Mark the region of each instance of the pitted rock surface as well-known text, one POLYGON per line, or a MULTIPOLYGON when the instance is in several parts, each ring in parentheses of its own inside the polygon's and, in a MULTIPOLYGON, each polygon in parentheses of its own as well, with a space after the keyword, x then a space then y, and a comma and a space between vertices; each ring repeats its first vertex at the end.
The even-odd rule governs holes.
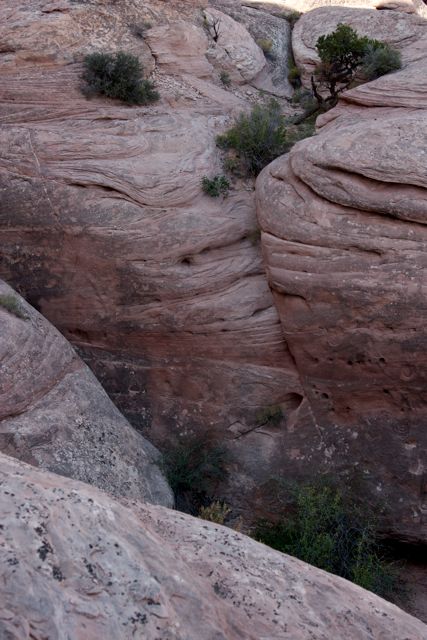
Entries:
POLYGON ((150 443, 133 429, 112 403, 94 376, 63 337, 56 330, 9 287, 0 282, 0 451, 47 470, 92 484, 115 495, 136 498, 169 506, 173 505, 173 497, 166 481, 159 468, 160 454, 150 443), (15 299, 21 318, 1 304, 4 297, 15 299))
POLYGON ((36 637, 67 638, 71 640, 143 640, 225 640, 275 638, 294 640, 327 640, 344 637, 350 640, 424 640, 427 632, 426 625, 376 596, 350 583, 269 548, 227 528, 166 509, 129 501, 124 505, 92 487, 39 470, 0 454, 0 559, 3 570, 1 585, 0 636, 13 640, 29 640, 36 637))

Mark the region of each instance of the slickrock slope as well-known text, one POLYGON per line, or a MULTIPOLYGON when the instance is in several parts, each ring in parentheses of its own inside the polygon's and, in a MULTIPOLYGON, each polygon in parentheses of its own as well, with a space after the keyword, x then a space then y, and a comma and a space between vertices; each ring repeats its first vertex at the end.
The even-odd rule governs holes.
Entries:
MULTIPOLYGON (((318 120, 319 131, 315 138, 303 141, 264 170, 257 182, 258 214, 263 231, 262 243, 270 282, 287 341, 329 455, 332 468, 354 470, 370 484, 373 492, 394 512, 389 527, 405 539, 425 541, 427 534, 426 504, 427 490, 425 467, 427 438, 426 429, 427 339, 425 322, 427 307, 427 95, 424 84, 427 61, 427 23, 419 23, 418 40, 410 38, 404 51, 412 50, 402 70, 346 92, 338 106, 318 120)), ((303 17, 301 29, 307 24, 307 41, 317 36, 323 8, 303 17)))
POLYGON ((3 571, 0 589, 0 636, 12 640, 69 638, 73 640, 185 640, 258 640, 265 638, 327 640, 344 637, 350 640, 423 640, 427 633, 426 625, 387 602, 347 582, 273 550, 229 529, 165 509, 131 502, 124 505, 92 487, 39 470, 0 454, 0 561, 3 571))
POLYGON ((0 282, 0 450, 33 465, 92 484, 113 494, 171 506, 173 502, 171 492, 156 462, 160 460, 160 454, 150 443, 133 429, 112 403, 93 375, 67 342, 56 330, 9 287, 0 282))

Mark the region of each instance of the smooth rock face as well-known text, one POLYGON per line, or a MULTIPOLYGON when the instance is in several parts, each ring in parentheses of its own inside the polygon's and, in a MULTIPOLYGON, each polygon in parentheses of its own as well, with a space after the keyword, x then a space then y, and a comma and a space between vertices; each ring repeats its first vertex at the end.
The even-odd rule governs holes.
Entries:
POLYGON ((2 515, 0 534, 0 561, 4 572, 0 587, 0 637, 12 640, 29 640, 36 637, 94 640, 140 639, 153 640, 227 640, 273 638, 327 640, 344 637, 350 640, 424 640, 427 632, 426 625, 376 596, 348 582, 270 549, 232 530, 163 508, 129 502, 125 506, 92 487, 39 470, 0 454, 0 508, 2 515))
MULTIPOLYGON (((337 107, 318 119, 319 134, 296 145, 288 155, 278 159, 263 171, 257 181, 258 216, 263 230, 262 243, 269 277, 285 335, 303 382, 304 391, 322 434, 332 468, 352 470, 372 486, 372 490, 393 512, 388 529, 409 540, 427 539, 425 459, 427 445, 425 392, 427 380, 425 313, 427 309, 427 153, 427 97, 422 79, 425 75, 427 47, 423 59, 416 56, 402 70, 346 92, 337 107)), ((423 33, 411 44, 413 52, 422 50, 423 33)), ((314 17, 306 16, 308 25, 320 24, 314 17)))
POLYGON ((213 70, 205 56, 208 46, 208 38, 202 29, 185 21, 176 21, 169 24, 150 28, 146 33, 145 37, 160 69, 168 73, 185 73, 198 77, 209 77, 213 70))
POLYGON ((133 429, 112 403, 93 375, 62 336, 9 287, 0 282, 0 450, 21 460, 50 471, 92 484, 115 495, 140 499, 169 506, 173 504, 172 494, 158 466, 160 454, 150 443, 133 429), (12 297, 25 317, 18 317, 2 305, 3 296, 12 297))
POLYGON ((266 61, 262 51, 244 26, 226 14, 214 8, 208 8, 204 12, 208 32, 212 41, 209 55, 223 70, 228 72, 234 81, 243 83, 253 80, 263 69, 266 65, 266 61))
POLYGON ((251 85, 261 90, 266 91, 277 97, 292 97, 293 90, 288 80, 289 62, 291 58, 291 27, 285 18, 274 15, 268 11, 269 5, 264 5, 254 8, 235 0, 211 0, 210 4, 231 16, 234 20, 243 24, 257 43, 262 43, 266 47, 265 60, 265 65, 256 77, 251 80, 251 85))

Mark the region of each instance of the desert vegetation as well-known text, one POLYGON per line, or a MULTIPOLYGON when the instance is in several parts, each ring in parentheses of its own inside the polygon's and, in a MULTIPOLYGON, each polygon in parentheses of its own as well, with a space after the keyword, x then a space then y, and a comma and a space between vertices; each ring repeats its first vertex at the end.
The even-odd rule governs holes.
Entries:
POLYGON ((255 538, 276 549, 299 558, 315 566, 345 578, 367 589, 385 597, 390 597, 397 588, 397 581, 393 565, 386 560, 376 526, 376 518, 373 511, 366 505, 362 507, 355 504, 351 497, 330 484, 303 484, 289 489, 290 503, 286 515, 276 522, 260 521, 253 532, 255 538))
POLYGON ((295 119, 295 123, 299 124, 308 118, 331 108, 337 104, 340 94, 358 83, 369 81, 401 68, 401 59, 399 51, 380 41, 359 35, 351 26, 344 24, 339 24, 333 33, 319 37, 316 44, 316 49, 320 59, 311 77, 311 90, 297 88, 299 73, 297 67, 291 66, 289 70, 289 80, 297 89, 293 101, 300 103, 304 110, 303 115, 295 119))
POLYGON ((232 162, 227 165, 232 167, 234 162, 235 170, 242 170, 247 176, 255 176, 270 162, 287 151, 299 140, 313 134, 313 127, 306 127, 299 129, 291 122, 287 122, 281 111, 280 103, 273 99, 265 104, 256 104, 249 113, 241 113, 237 118, 233 126, 223 134, 217 136, 216 142, 220 148, 227 151, 232 162))
POLYGON ((0 296, 0 307, 6 310, 10 313, 21 319, 27 319, 26 315, 22 309, 18 299, 14 295, 10 294, 4 294, 0 296))
POLYGON ((227 178, 223 175, 217 175, 210 179, 206 176, 203 177, 202 182, 202 189, 205 194, 212 197, 226 196, 230 188, 230 184, 227 178))
POLYGON ((157 101, 159 96, 151 81, 143 77, 143 68, 138 58, 131 54, 120 51, 116 53, 95 52, 85 57, 84 62, 85 69, 83 75, 84 85, 83 90, 88 95, 101 94, 110 98, 114 98, 131 105, 145 105, 157 101))
POLYGON ((226 464, 227 458, 225 448, 219 444, 211 442, 201 437, 193 435, 181 436, 175 444, 168 447, 164 454, 163 469, 175 496, 177 509, 197 515, 202 507, 208 507, 217 499, 215 492, 217 483, 226 476, 226 464))

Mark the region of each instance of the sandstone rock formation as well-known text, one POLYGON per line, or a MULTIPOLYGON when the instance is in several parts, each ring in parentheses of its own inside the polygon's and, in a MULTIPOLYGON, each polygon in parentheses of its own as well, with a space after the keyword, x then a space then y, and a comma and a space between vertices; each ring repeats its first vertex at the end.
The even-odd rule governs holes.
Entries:
POLYGON ((244 24, 254 40, 265 48, 265 59, 263 67, 259 70, 258 75, 251 79, 251 85, 278 97, 291 97, 293 90, 288 80, 289 62, 291 58, 291 28, 289 23, 286 19, 286 15, 282 12, 279 18, 268 10, 270 5, 260 4, 256 7, 248 6, 242 2, 234 0, 210 0, 212 5, 231 16, 236 23, 244 24))
MULTIPOLYGON (((185 431, 207 432, 212 439, 229 441, 233 456, 232 493, 252 513, 246 496, 279 469, 284 454, 276 441, 282 436, 278 427, 259 434, 258 412, 280 402, 292 425, 300 418, 309 424, 310 414, 304 404, 298 374, 283 341, 278 315, 265 277, 256 231, 257 225, 251 184, 232 191, 225 201, 204 197, 200 187, 202 176, 222 173, 221 155, 215 146, 215 135, 224 128, 231 115, 245 106, 244 95, 223 90, 216 69, 211 78, 180 74, 176 65, 172 76, 166 72, 161 42, 151 44, 150 29, 143 40, 134 34, 134 26, 152 15, 153 33, 163 34, 167 42, 177 20, 184 16, 190 25, 202 23, 201 11, 179 3, 63 3, 63 10, 46 13, 46 2, 38 0, 17 9, 15 2, 1 3, 0 27, 6 50, 0 58, 0 91, 1 145, 0 176, 1 192, 0 233, 1 273, 78 347, 118 406, 152 440, 159 444, 185 431), (121 47, 145 56, 148 42, 159 59, 155 78, 163 100, 147 108, 130 108, 99 97, 88 101, 80 92, 81 56, 93 49, 121 47)), ((187 38, 181 43, 180 56, 196 68, 208 68, 201 49, 198 65, 194 44, 187 38)), ((304 436, 295 432, 296 443, 304 436)))
POLYGON ((113 494, 170 506, 174 503, 171 492, 157 464, 161 455, 152 445, 133 429, 112 403, 93 375, 62 336, 9 287, 0 282, 0 450, 33 465, 92 484, 113 494))
MULTIPOLYGON (((287 156, 278 159, 257 178, 258 214, 263 231, 262 242, 269 278, 289 348, 294 358, 309 402, 334 466, 352 467, 372 485, 373 492, 392 509, 394 522, 388 525, 403 537, 427 539, 425 462, 427 445, 425 392, 427 379, 425 348, 427 340, 424 320, 427 304, 426 278, 427 220, 427 97, 423 80, 427 58, 427 24, 401 13, 396 22, 420 26, 410 38, 411 31, 402 25, 398 30, 408 36, 403 53, 408 52, 403 70, 346 92, 337 107, 318 119, 318 135, 296 145, 287 156)), ((307 40, 312 48, 323 16, 347 15, 349 23, 362 26, 358 18, 352 23, 350 9, 333 9, 330 14, 320 9, 301 18, 300 30, 307 24, 307 40)))
MULTIPOLYGON (((427 11, 424 0, 264 0, 239 0, 243 5, 253 7, 259 8, 265 11, 269 11, 276 15, 280 15, 296 11, 304 14, 320 7, 353 7, 359 9, 364 9, 368 8, 381 10, 386 9, 394 10, 407 13, 414 13, 425 16, 427 15, 427 11)), ((236 3, 236 0, 220 0, 224 3, 236 3)))
POLYGON ((207 28, 213 41, 212 51, 210 55, 225 71, 229 72, 234 81, 242 83, 253 80, 265 67, 266 61, 263 52, 250 35, 244 26, 226 14, 214 8, 208 8, 204 12, 207 28))
POLYGON ((92 487, 39 470, 0 454, 0 508, 2 515, 0 534, 0 561, 3 571, 0 589, 0 637, 12 640, 28 640, 39 637, 90 640, 144 639, 149 640, 222 640, 276 638, 326 640, 345 637, 349 640, 424 640, 427 632, 426 625, 376 596, 347 582, 273 550, 229 529, 166 509, 130 502, 124 505, 92 487))
MULTIPOLYGON (((351 91, 340 106, 323 118, 327 154, 319 136, 305 168, 303 142, 292 155, 302 177, 292 178, 288 201, 288 160, 277 161, 285 177, 275 178, 268 170, 260 182, 260 214, 268 276, 277 304, 273 301, 257 238, 257 221, 251 183, 235 183, 227 200, 210 199, 201 193, 200 178, 224 172, 214 138, 254 96, 255 88, 243 84, 226 91, 218 80, 221 69, 203 27, 202 10, 207 3, 126 0, 120 3, 34 0, 21 6, 8 0, 1 5, 0 108, 0 275, 13 284, 75 344, 121 410, 157 445, 188 432, 202 433, 228 445, 230 474, 220 493, 248 517, 274 514, 277 505, 271 487, 278 475, 300 479, 327 472, 346 478, 358 473, 367 487, 393 507, 387 526, 393 535, 413 540, 424 539, 422 525, 423 495, 420 420, 425 416, 420 393, 419 337, 421 295, 411 293, 418 288, 420 259, 421 203, 414 220, 411 202, 422 193, 419 147, 396 162, 383 149, 390 134, 399 150, 414 133, 415 114, 404 111, 407 98, 418 113, 425 103, 424 84, 419 82, 423 57, 421 27, 404 43, 405 71, 351 91), (80 92, 81 59, 86 52, 106 48, 124 48, 137 54, 157 83, 162 101, 148 108, 126 107, 99 97, 88 102, 80 92), (330 255, 341 257, 345 273, 364 265, 362 276, 332 279, 330 255), (300 226, 304 198, 326 228, 319 241, 319 221, 300 226), (258 417, 279 404, 284 416, 278 425, 258 417), (313 287, 319 299, 319 312, 310 317, 305 300, 313 287), (383 217, 389 193, 401 220, 383 217), (371 122, 369 144, 365 144, 362 121, 377 117, 381 127, 371 122), (332 207, 340 221, 347 212, 344 230, 336 233, 332 207), (287 270, 292 286, 281 276, 290 254, 295 261, 287 270), (147 20, 154 26, 141 35, 138 26, 147 20), (308 185, 294 210, 292 197, 308 185), (377 211, 366 229, 367 209, 377 211), (394 185, 397 173, 410 187, 394 185), (397 134, 401 123, 410 124, 410 131, 397 134), (306 266, 305 245, 314 261, 306 266), (333 167, 320 165, 324 153, 333 167), (176 44, 176 26, 185 37, 176 44), (353 177, 348 169, 354 161, 357 169, 353 177)), ((406 32, 406 23, 422 25, 418 17, 402 14, 391 20, 406 32)), ((312 53, 316 32, 305 15, 309 36, 301 32, 301 40, 312 53)), ((247 79, 261 66, 260 50, 253 47, 255 63, 247 79)), ((372 12, 379 19, 390 12, 372 12)), ((285 20, 284 39, 290 34, 285 20)))

